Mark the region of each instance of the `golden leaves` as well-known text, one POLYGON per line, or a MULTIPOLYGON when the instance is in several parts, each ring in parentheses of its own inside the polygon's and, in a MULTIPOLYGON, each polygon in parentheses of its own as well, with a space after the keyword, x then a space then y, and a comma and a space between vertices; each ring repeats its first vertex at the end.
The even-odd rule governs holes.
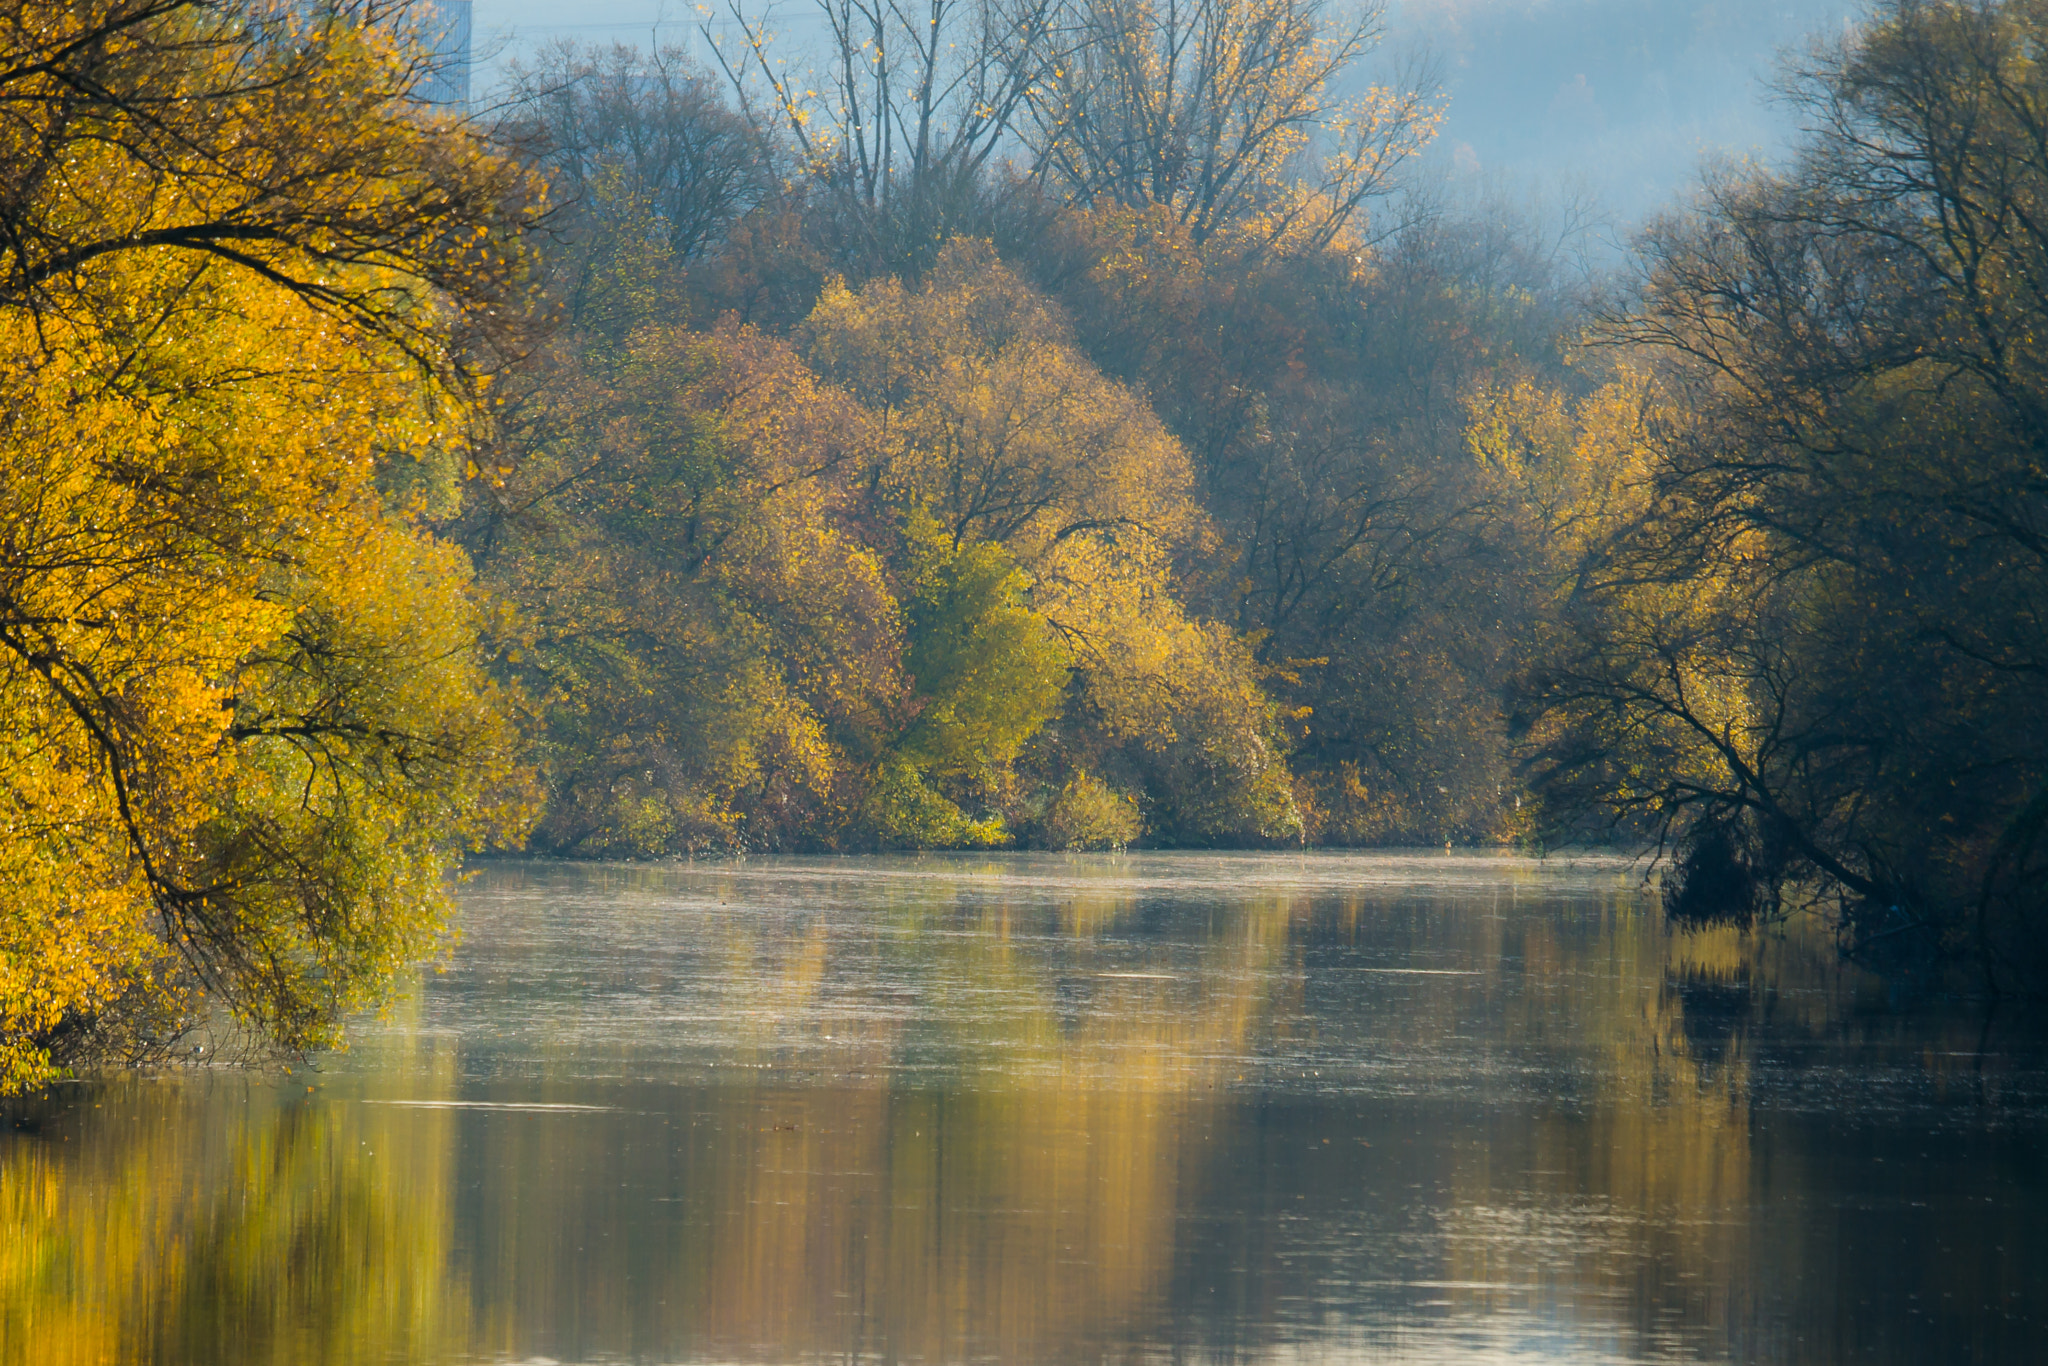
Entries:
POLYGON ((1185 453, 1140 398, 1104 377, 1077 351, 1050 304, 998 263, 986 243, 950 243, 922 289, 913 292, 895 280, 877 281, 856 294, 837 283, 827 288, 805 329, 811 364, 884 414, 893 440, 884 476, 900 504, 925 508, 955 539, 1001 541, 1034 575, 1052 548, 1076 535, 1098 533, 1132 539, 1178 540, 1196 516, 1190 494, 1192 476, 1185 453))
MULTIPOLYGON (((257 1033, 293 1049, 326 1039, 338 1014, 376 999, 391 976, 437 942, 456 845, 518 838, 531 803, 500 691, 479 666, 484 619, 462 554, 406 520, 405 510, 446 504, 433 481, 487 473, 469 453, 471 386, 451 340, 464 308, 505 304, 523 267, 498 215, 517 177, 459 128, 412 118, 391 41, 331 17, 303 43, 252 53, 238 31, 191 12, 110 32, 53 60, 114 63, 77 118, 38 142, 1 145, 25 245, 0 283, 0 868, 11 894, 0 914, 0 1091, 49 1075, 53 1039, 135 1057, 166 1045, 202 990, 257 1033), (65 176, 26 175, 23 158, 60 155, 65 176), (420 467, 409 492, 382 474, 420 467)), ((49 113, 20 82, 0 100, 31 120, 49 113)), ((66 11, 72 23, 115 23, 124 9, 66 11)))

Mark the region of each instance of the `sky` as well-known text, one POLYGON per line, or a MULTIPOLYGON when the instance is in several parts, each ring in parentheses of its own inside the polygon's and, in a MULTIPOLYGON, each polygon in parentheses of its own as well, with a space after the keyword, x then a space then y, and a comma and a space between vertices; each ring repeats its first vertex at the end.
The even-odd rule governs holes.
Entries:
POLYGON ((1812 35, 1837 35, 1860 7, 1835 0, 1398 0, 1388 15, 1388 53, 1427 53, 1435 62, 1451 102, 1436 153, 1462 170, 1548 182, 1579 181, 1625 220, 1647 213, 1687 186, 1706 157, 1779 158, 1796 128, 1796 113, 1772 98, 1769 84, 1784 54, 1803 51, 1812 35))
MULTIPOLYGON (((1768 99, 1767 82, 1785 51, 1798 49, 1812 33, 1838 33, 1860 7, 1844 0, 1387 0, 1386 41, 1359 73, 1364 81, 1387 79, 1419 59, 1437 74, 1450 101, 1444 128, 1421 175, 1511 182, 1547 193, 1590 194, 1619 224, 1635 221, 1687 187, 1704 157, 1779 157, 1796 125, 1792 112, 1768 99)), ((496 64, 551 39, 696 42, 695 25, 706 11, 687 0, 474 0, 478 55, 496 60, 478 72, 477 94, 487 91, 496 64)), ((806 10, 805 0, 781 0, 779 11, 795 17, 806 10)))

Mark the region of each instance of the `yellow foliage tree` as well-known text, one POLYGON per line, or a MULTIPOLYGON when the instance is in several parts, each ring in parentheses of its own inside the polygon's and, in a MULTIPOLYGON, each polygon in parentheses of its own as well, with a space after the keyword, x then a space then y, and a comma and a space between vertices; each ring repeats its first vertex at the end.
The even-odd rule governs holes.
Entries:
POLYGON ((877 476, 891 501, 929 519, 958 548, 992 541, 1012 556, 1030 584, 1030 606, 1061 635, 1076 667, 1074 706, 1040 749, 1050 769, 1044 802, 1065 789, 1073 764, 1101 764, 1107 750, 1122 749, 1121 776, 1146 790, 1163 832, 1182 839, 1271 838, 1300 833, 1277 722, 1246 644, 1225 627, 1191 619, 1176 587, 1175 556, 1203 544, 1209 526, 1194 498, 1187 455, 1138 395, 1102 375, 1073 345, 1055 308, 997 262, 985 243, 955 242, 917 290, 886 279, 857 291, 829 286, 805 328, 811 362, 877 411, 885 426, 886 464, 877 476))
POLYGON ((1385 191, 1394 168, 1431 141, 1443 113, 1425 89, 1375 86, 1346 102, 1332 88, 1378 42, 1380 9, 1372 5, 1345 16, 1323 0, 1201 0, 1179 5, 1146 0, 1090 0, 1075 7, 1076 43, 1037 84, 1034 147, 1044 172, 1081 208, 1164 208, 1196 243, 1248 254, 1317 250, 1354 243, 1354 222, 1370 198, 1385 191))
POLYGON ((1712 792, 1728 764, 1762 767, 1772 718, 1753 695, 1759 657, 1743 638, 1767 564, 1753 535, 1732 540, 1728 559, 1679 584, 1640 575, 1632 544, 1657 536, 1663 514, 1655 479, 1668 451, 1709 438, 1710 421, 1684 407, 1656 371, 1623 363, 1606 383, 1578 401, 1520 378, 1469 396, 1467 441, 1490 491, 1490 511, 1502 545, 1516 547, 1536 582, 1530 594, 1543 608, 1522 686, 1573 698, 1525 719, 1524 752, 1536 756, 1535 776, 1553 800, 1598 789, 1620 807, 1669 813, 1693 794, 1712 792), (1555 757, 1569 752, 1593 760, 1582 767, 1555 757), (1606 669, 1613 674, 1598 685, 1591 676, 1606 669))
POLYGON ((475 393, 474 347, 516 301, 520 179, 459 128, 431 125, 406 98, 417 73, 393 39, 344 6, 302 15, 130 0, 80 7, 17 1, 0 10, 0 149, 9 251, 0 272, 0 868, 11 894, 0 914, 0 1091, 33 1084, 66 1060, 145 1055, 177 1034, 209 1000, 258 1035, 295 1050, 328 1040, 340 1015, 375 1001, 393 973, 432 949, 444 919, 450 861, 460 845, 518 837, 528 805, 504 697, 482 672, 485 615, 461 554, 416 526, 379 478, 403 469, 420 498, 448 479, 475 393))
POLYGON ((1032 572, 1060 545, 1076 537, 1107 535, 1174 541, 1187 537, 1198 518, 1186 456, 1139 396, 1103 376, 1072 344, 1053 306, 998 262, 986 242, 951 243, 920 289, 884 277, 855 293, 842 282, 829 283, 805 328, 808 360, 872 409, 884 421, 889 460, 881 475, 892 503, 924 509, 955 543, 1000 541, 1032 572))
POLYGON ((655 324, 636 329, 611 374, 566 357, 521 404, 532 437, 506 486, 465 533, 487 584, 521 607, 528 649, 513 671, 549 703, 540 756, 553 796, 536 837, 553 852, 638 857, 696 848, 767 847, 832 838, 861 801, 861 780, 904 720, 903 623, 895 586, 858 512, 857 493, 879 459, 875 427, 861 407, 818 381, 786 344, 731 324, 708 333, 655 324))

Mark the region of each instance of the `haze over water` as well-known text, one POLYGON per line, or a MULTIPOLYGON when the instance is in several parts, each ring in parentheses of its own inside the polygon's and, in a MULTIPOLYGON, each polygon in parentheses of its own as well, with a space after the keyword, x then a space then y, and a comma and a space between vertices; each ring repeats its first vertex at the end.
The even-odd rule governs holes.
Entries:
POLYGON ((191 1072, 56 1087, 0 1143, 0 1357, 8 1362, 529 1361, 2021 1361, 2040 1358, 2048 1328, 2048 1059, 2035 1036, 1954 1003, 1901 1001, 1797 938, 1672 931, 1628 864, 1477 856, 1156 855, 764 860, 708 867, 491 866, 464 894, 464 943, 389 1022, 359 1026, 354 1051, 298 1075, 191 1072))

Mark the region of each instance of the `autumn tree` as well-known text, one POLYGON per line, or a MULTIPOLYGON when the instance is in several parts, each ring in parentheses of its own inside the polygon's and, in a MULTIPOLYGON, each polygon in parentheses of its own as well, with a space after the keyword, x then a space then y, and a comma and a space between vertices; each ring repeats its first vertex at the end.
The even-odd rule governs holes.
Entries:
POLYGON ((1577 229, 1562 213, 1483 202, 1416 206, 1407 225, 1369 252, 1303 251, 1274 263, 1205 251, 1164 206, 1065 215, 1022 264, 1073 318, 1075 341, 1106 373, 1139 389, 1191 456, 1194 495, 1213 525, 1215 540, 1183 570, 1192 603, 1254 643, 1267 689, 1293 713, 1291 763, 1305 793, 1311 837, 1341 843, 1500 838, 1507 833, 1517 786, 1509 769, 1501 691, 1535 602, 1520 567, 1523 552, 1483 516, 1489 498, 1466 452, 1466 394, 1509 375, 1532 375, 1577 390, 1559 344, 1576 326, 1568 251, 1577 229))
POLYGON ((1403 81, 1342 101, 1333 88, 1378 44, 1381 11, 1372 7, 1344 13, 1324 0, 1205 0, 1164 4, 1149 0, 1080 0, 1067 11, 1060 59, 1034 88, 1033 122, 1024 135, 1036 159, 1035 171, 1056 186, 1063 201, 1081 208, 1163 208, 1196 246, 1245 251, 1315 251, 1345 240, 1369 200, 1388 191, 1394 168, 1429 141, 1442 115, 1420 81, 1403 81))
POLYGON ((1645 237, 1635 297, 1605 330, 1654 368, 1657 419, 1641 427, 1642 511, 1623 518, 1584 557, 1559 644, 1528 672, 1525 694, 1537 775, 1556 807, 1643 817, 1679 845, 1675 905, 1745 916, 1791 892, 1834 906, 1854 947, 1971 953, 1999 987, 2039 972, 2044 845, 2040 600, 2044 570, 2042 308, 2043 87, 2035 55, 2048 31, 2048 10, 2034 3, 1891 4, 1851 40, 1820 50, 1794 83, 1816 126, 1794 167, 1780 174, 1735 169, 1712 177, 1692 211, 1662 219, 1645 237))
POLYGON ((1142 797, 1159 835, 1179 840, 1268 839, 1300 833, 1281 735, 1242 636, 1188 611, 1179 567, 1212 554, 1214 529, 1197 504, 1187 454, 1134 392, 1105 378, 1075 347, 1061 314, 977 242, 952 243, 919 287, 879 280, 858 291, 829 288, 804 330, 811 361, 875 410, 885 426, 886 462, 876 478, 890 500, 927 518, 955 545, 1000 544, 1028 576, 1032 603, 1069 645, 1076 667, 1073 699, 1048 729, 1040 780, 1047 800, 1080 769, 1120 778, 1142 797))
MULTIPOLYGON (((793 150, 790 184, 686 256, 669 241, 658 200, 620 172, 579 180, 593 247, 563 294, 577 365, 609 386, 638 327, 706 326, 723 311, 797 341, 804 363, 875 418, 884 455, 840 516, 895 524, 916 507, 967 549, 997 543, 1032 583, 1029 602, 1064 630, 1081 678, 1105 678, 1054 605, 1072 583, 1076 601, 1157 603, 1180 660, 1204 656, 1205 697, 1243 728, 1243 770, 1194 763, 1215 796, 1168 820, 1156 794, 1185 784, 1141 775, 1123 741, 1076 740, 1071 709, 1048 720, 1044 753, 1064 755, 1030 780, 1063 792, 1074 769, 1149 801, 1154 837, 1258 839, 1305 819, 1304 832, 1339 841, 1497 837, 1513 799, 1498 692, 1529 602, 1488 531, 1464 438, 1464 388, 1521 366, 1551 378, 1568 321, 1557 255, 1512 217, 1411 204, 1371 225, 1401 161, 1431 134, 1435 111, 1410 82, 1369 97, 1377 113, 1348 121, 1333 92, 1371 48, 1377 31, 1312 5, 1117 13, 1172 61, 1127 72, 1129 108, 1174 90, 1157 115, 1187 174, 1149 178, 1060 169, 1052 157, 1057 83, 1083 79, 1088 34, 1115 18, 1109 9, 1069 6, 820 9, 810 31, 739 8, 710 28, 741 112, 759 139, 793 150), (951 236, 965 228, 989 244, 970 264, 951 236), (1267 798, 1226 817, 1251 774, 1267 798)), ((657 126, 669 99, 661 80, 619 81, 619 128, 657 126)), ((868 525, 857 534, 890 564, 899 604, 912 578, 900 545, 868 525)), ((1113 73, 1097 67, 1087 112, 1107 109, 1113 73)), ((1153 718, 1123 734, 1184 733, 1153 718)))
POLYGON ((617 370, 598 374, 566 357, 505 418, 520 451, 501 488, 476 501, 461 532, 486 582, 520 608, 525 645, 510 671, 548 704, 539 757, 551 794, 535 840, 552 853, 632 857, 685 849, 767 848, 834 839, 862 798, 862 780, 903 722, 902 606, 854 499, 877 457, 872 423, 856 404, 818 383, 787 345, 734 325, 706 334, 652 323, 633 332, 617 370))
POLYGON ((603 282, 610 292, 506 386, 497 403, 503 477, 480 481, 458 531, 491 588, 518 606, 522 643, 504 673, 547 704, 537 761, 550 790, 537 841, 568 855, 645 856, 688 849, 934 847, 1012 843, 1125 844, 1136 838, 1261 840, 1298 834, 1284 738, 1245 639, 1189 611, 1181 578, 1213 532, 1193 499, 1187 456, 1136 393, 1105 378, 1074 346, 1061 311, 974 241, 949 243, 916 285, 885 276, 856 289, 834 280, 788 343, 730 318, 701 331, 664 313, 674 263, 650 237, 635 266, 603 282))
POLYGON ((446 871, 462 844, 517 838, 526 817, 506 699, 480 668, 486 617, 460 554, 423 531, 413 512, 453 500, 479 375, 519 309, 526 180, 464 128, 425 113, 409 96, 422 71, 377 13, 340 5, 310 12, 150 0, 67 7, 23 1, 0 10, 0 349, 0 799, 7 811, 0 853, 11 895, 0 921, 0 1089, 29 1085, 66 1060, 148 1054, 210 1003, 278 1045, 307 1048, 433 945, 447 905, 446 871))

